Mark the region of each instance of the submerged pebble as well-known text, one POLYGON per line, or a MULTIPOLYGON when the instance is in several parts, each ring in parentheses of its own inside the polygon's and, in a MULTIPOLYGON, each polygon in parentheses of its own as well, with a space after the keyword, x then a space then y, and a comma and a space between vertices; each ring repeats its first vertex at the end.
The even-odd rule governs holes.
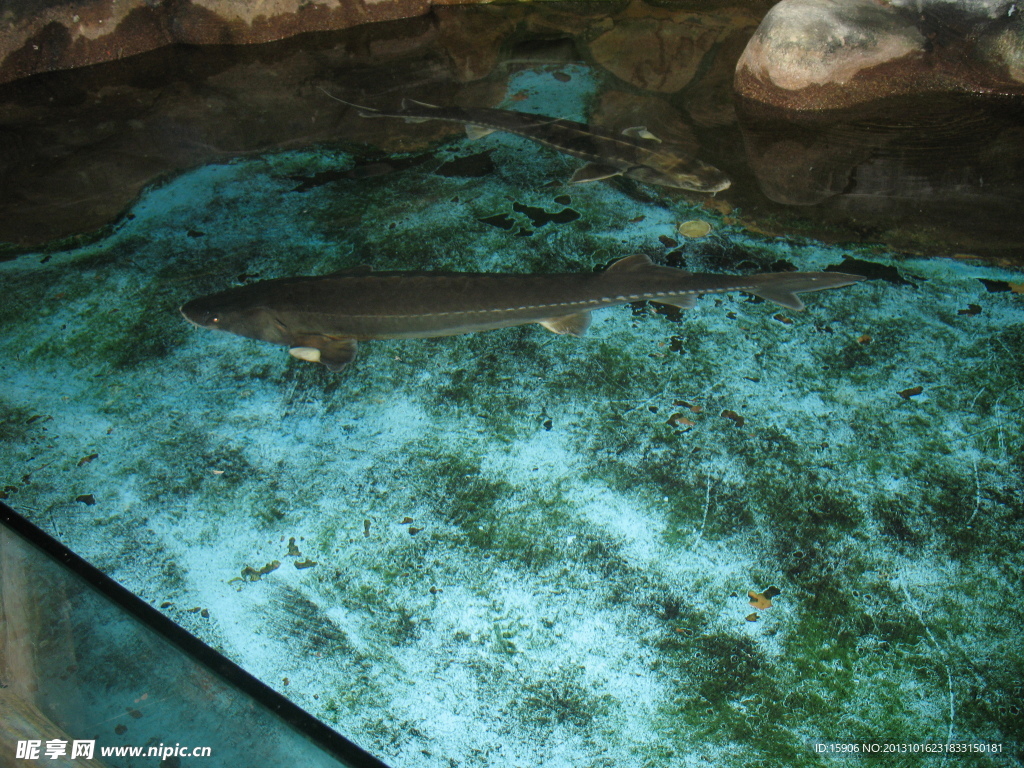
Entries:
POLYGON ((701 220, 689 220, 678 225, 677 230, 683 236, 694 239, 704 237, 710 233, 712 228, 708 222, 701 220))

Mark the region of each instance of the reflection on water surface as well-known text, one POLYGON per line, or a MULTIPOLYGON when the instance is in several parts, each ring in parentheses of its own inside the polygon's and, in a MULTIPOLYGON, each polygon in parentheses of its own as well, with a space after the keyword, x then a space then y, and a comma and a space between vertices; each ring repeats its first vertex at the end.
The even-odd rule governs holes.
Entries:
POLYGON ((850 111, 808 115, 782 114, 745 103, 740 111, 746 159, 764 196, 783 206, 815 206, 807 216, 826 226, 858 233, 860 238, 888 242, 897 247, 949 255, 951 248, 957 252, 996 254, 1019 263, 1015 244, 1021 241, 1021 223, 1014 213, 1021 205, 1021 180, 1024 176, 1024 118, 1019 101, 930 94, 889 100, 850 111))
POLYGON ((7 139, 0 162, 9 181, 0 197, 0 240, 29 245, 88 232, 117 218, 146 184, 190 167, 260 151, 320 144, 341 145, 359 153, 426 150, 460 129, 436 123, 382 127, 327 99, 321 87, 354 102, 396 108, 404 96, 444 106, 489 107, 508 97, 513 108, 525 94, 508 93, 509 77, 525 68, 547 67, 564 92, 575 88, 562 66, 576 62, 601 75, 601 84, 580 118, 616 130, 641 125, 742 181, 716 201, 715 210, 738 208, 739 222, 782 234, 793 228, 834 241, 871 239, 927 254, 948 250, 1015 259, 1021 224, 1008 212, 1020 204, 1021 114, 1011 102, 937 96, 908 98, 847 113, 776 115, 748 103, 737 110, 731 88, 735 63, 765 9, 756 4, 717 7, 711 11, 630 4, 552 4, 439 8, 426 17, 298 37, 260 46, 171 47, 112 64, 36 77, 0 87, 0 121, 7 139))

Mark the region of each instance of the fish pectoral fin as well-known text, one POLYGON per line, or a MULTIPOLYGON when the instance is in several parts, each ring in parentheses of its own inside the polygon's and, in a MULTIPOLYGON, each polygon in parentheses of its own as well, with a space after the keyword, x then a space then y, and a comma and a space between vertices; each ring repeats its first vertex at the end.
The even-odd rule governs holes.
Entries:
POLYGON ((652 140, 661 143, 663 141, 649 131, 646 126, 634 126, 624 129, 621 134, 634 139, 643 139, 652 140))
POLYGON ((683 309, 691 309, 695 307, 698 294, 692 293, 680 294, 675 296, 659 297, 655 299, 651 299, 654 303, 667 305, 683 309))
POLYGON ((497 129, 488 127, 470 124, 465 125, 466 134, 469 140, 473 141, 487 136, 497 131, 497 129))
POLYGON ((774 287, 769 286, 748 292, 784 307, 798 311, 804 309, 805 305, 796 293, 783 287, 774 287))
POLYGON ((570 179, 569 183, 574 184, 595 182, 616 176, 621 175, 622 171, 611 166, 604 165, 593 163, 588 163, 576 171, 570 179))
POLYGON ((539 324, 554 333, 562 335, 582 336, 591 324, 591 316, 590 312, 583 312, 574 314, 551 318, 539 322, 539 324))
POLYGON ((339 371, 346 365, 356 358, 358 350, 358 344, 355 339, 347 338, 337 338, 326 336, 304 337, 306 345, 289 348, 289 354, 298 359, 310 362, 319 362, 334 371, 339 371))
POLYGON ((304 346, 302 347, 293 347, 289 349, 289 354, 298 359, 310 362, 320 362, 321 358, 321 350, 315 347, 304 346))

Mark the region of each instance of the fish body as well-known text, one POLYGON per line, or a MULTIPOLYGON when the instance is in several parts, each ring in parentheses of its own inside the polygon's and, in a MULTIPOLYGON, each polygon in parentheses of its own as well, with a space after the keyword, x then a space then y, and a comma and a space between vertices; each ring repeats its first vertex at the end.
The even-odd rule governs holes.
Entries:
POLYGON ((391 111, 352 105, 362 117, 392 117, 414 122, 440 120, 465 124, 471 138, 477 138, 491 132, 502 131, 521 136, 586 161, 586 165, 574 174, 569 183, 585 183, 623 175, 645 183, 712 194, 730 187, 730 181, 721 171, 654 137, 643 127, 628 128, 621 133, 568 120, 507 110, 481 108, 440 107, 404 98, 400 109, 391 111))
POLYGON ((537 323, 556 333, 581 336, 589 326, 591 310, 644 300, 685 308, 692 307, 699 295, 741 290, 796 310, 804 307, 797 294, 849 285, 863 278, 839 273, 772 273, 748 276, 699 274, 653 264, 645 255, 636 255, 619 260, 602 273, 572 273, 547 275, 433 272, 372 272, 367 267, 321 276, 282 278, 253 283, 190 301, 180 309, 186 319, 200 327, 227 331, 241 336, 288 346, 293 356, 339 369, 355 358, 359 340, 439 337, 537 323))

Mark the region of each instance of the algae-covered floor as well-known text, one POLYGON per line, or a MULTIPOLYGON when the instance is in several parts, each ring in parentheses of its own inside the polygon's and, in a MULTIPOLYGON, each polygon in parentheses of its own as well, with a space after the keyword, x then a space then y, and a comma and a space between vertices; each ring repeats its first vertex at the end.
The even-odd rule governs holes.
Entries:
MULTIPOLYGON (((820 766, 865 764, 864 745, 908 745, 881 760, 886 766, 1019 765, 1024 718, 1022 452, 1023 276, 961 260, 903 258, 877 247, 760 238, 670 192, 626 182, 564 187, 579 162, 505 134, 475 142, 451 141, 381 174, 340 174, 358 160, 335 147, 254 157, 198 169, 148 191, 111 234, 79 250, 28 255, 0 265, 2 484, 7 502, 200 637, 393 766, 820 766), (816 270, 840 265, 874 279, 848 288, 809 295, 802 314, 736 294, 705 298, 684 314, 630 306, 600 311, 584 339, 554 336, 536 325, 450 339, 365 342, 357 363, 339 374, 294 359, 279 347, 190 327, 176 311, 184 301, 244 281, 351 267, 527 272, 589 271, 635 251, 696 271, 816 270), (689 240, 675 229, 689 218, 711 222, 712 234, 689 240), (996 745, 1001 752, 958 754, 959 745, 996 745)), ((550 70, 515 77, 516 108, 582 119, 591 93, 583 86, 567 95, 550 70)), ((111 680, 129 704, 146 691, 146 680, 111 680)), ((142 744, 147 734, 144 710, 123 738, 142 744)))

